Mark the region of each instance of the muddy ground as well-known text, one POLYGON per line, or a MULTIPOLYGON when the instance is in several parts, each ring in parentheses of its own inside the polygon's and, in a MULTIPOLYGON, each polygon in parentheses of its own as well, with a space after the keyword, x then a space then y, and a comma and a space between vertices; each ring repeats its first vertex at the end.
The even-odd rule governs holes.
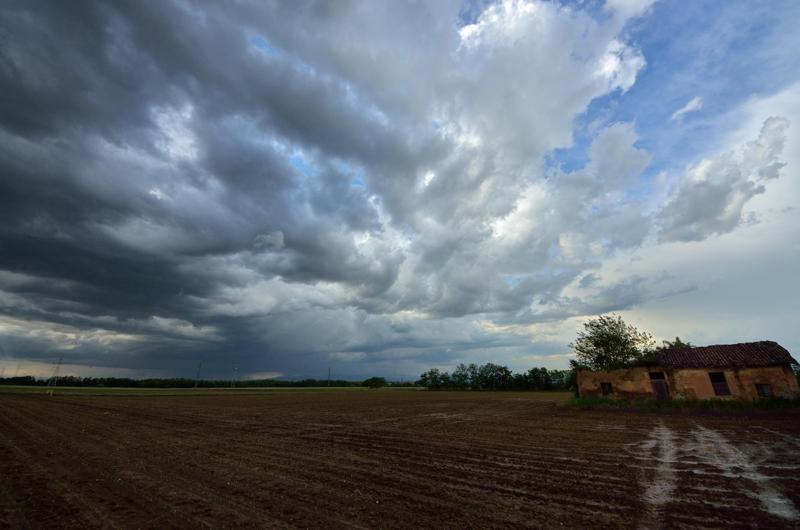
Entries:
POLYGON ((0 527, 20 528, 353 527, 370 528, 657 527, 794 528, 800 526, 800 417, 796 412, 692 414, 577 410, 556 405, 546 393, 454 393, 375 391, 155 397, 132 396, 0 395, 0 527))

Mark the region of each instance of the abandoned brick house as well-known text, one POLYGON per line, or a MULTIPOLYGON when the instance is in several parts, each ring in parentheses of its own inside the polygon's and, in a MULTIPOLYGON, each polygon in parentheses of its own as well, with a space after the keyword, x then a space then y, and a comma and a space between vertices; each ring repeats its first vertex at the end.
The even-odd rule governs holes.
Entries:
POLYGON ((800 398, 800 389, 791 365, 799 364, 786 349, 771 340, 758 342, 662 350, 658 353, 654 362, 629 368, 603 372, 580 370, 578 374, 579 395, 583 397, 603 397, 633 399, 642 398, 668 399, 673 398, 696 400, 717 398, 751 400, 765 397, 800 398))

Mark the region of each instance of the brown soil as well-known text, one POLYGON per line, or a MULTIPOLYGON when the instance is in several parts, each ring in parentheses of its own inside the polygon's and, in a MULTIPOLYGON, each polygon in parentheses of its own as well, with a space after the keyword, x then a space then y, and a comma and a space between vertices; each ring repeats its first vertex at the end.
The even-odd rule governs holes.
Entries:
POLYGON ((800 504, 800 426, 797 415, 764 414, 690 415, 579 410, 556 406, 547 395, 527 393, 374 392, 269 393, 261 395, 183 396, 176 397, 0 395, 0 527, 20 528, 331 527, 393 528, 626 527, 797 527, 800 504))

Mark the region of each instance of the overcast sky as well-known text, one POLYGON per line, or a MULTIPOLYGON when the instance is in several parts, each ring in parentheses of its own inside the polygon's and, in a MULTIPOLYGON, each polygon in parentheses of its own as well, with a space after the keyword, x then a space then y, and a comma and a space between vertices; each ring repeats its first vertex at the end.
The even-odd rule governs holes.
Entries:
POLYGON ((497 362, 515 369, 567 367, 570 343, 586 318, 614 311, 660 339, 678 336, 699 345, 770 339, 800 355, 800 1, 645 1, 313 1, 193 2, 189 1, 51 2, 5 1, 0 8, 0 373, 49 375, 62 355, 65 374, 192 377, 200 360, 206 377, 271 376, 353 377, 414 377, 431 366, 450 369, 459 362, 497 362))

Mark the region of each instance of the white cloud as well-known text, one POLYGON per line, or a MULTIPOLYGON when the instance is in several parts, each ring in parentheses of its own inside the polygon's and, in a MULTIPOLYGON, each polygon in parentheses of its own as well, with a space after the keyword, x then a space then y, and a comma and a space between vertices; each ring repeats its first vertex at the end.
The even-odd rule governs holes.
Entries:
POLYGON ((639 138, 632 123, 615 123, 600 132, 593 141, 590 150, 591 161, 589 166, 589 170, 605 191, 623 191, 635 184, 638 178, 651 161, 651 157, 646 151, 635 146, 639 138))
POLYGON ((666 243, 652 239, 639 247, 604 260, 594 272, 592 282, 575 281, 561 295, 573 299, 589 299, 608 287, 633 277, 646 278, 650 294, 622 313, 626 318, 655 333, 659 339, 679 336, 696 344, 708 344, 757 340, 776 340, 792 351, 800 349, 796 333, 796 316, 800 311, 800 282, 794 282, 796 263, 800 262, 800 212, 796 202, 800 194, 800 180, 794 178, 800 170, 800 103, 796 84, 768 97, 753 98, 720 119, 725 128, 729 122, 737 125, 725 133, 726 149, 691 167, 664 209, 677 208, 675 214, 664 213, 668 219, 688 219, 682 206, 673 201, 688 200, 705 183, 724 185, 727 192, 720 194, 720 203, 701 203, 694 221, 673 235, 689 235, 666 243), (743 202, 735 191, 745 185, 745 180, 754 182, 763 188, 743 202), (754 225, 740 222, 749 215, 759 220, 754 225), (703 236, 703 242, 690 240, 703 236))
POLYGON ((695 96, 682 107, 674 112, 671 116, 671 120, 676 120, 683 117, 685 115, 699 110, 703 108, 703 101, 699 96, 695 96))
POLYGON ((84 348, 88 349, 121 347, 129 343, 143 341, 146 337, 140 334, 113 330, 97 327, 88 329, 64 324, 60 324, 38 320, 27 320, 6 316, 0 316, 0 334, 14 338, 19 341, 26 341, 39 344, 48 350, 67 352, 84 348))
POLYGON ((624 20, 640 16, 646 13, 657 0, 606 0, 605 4, 605 8, 612 11, 624 20))
POLYGON ((215 341, 220 340, 219 331, 216 327, 196 325, 188 321, 179 319, 154 316, 148 320, 140 322, 136 326, 148 331, 152 331, 189 339, 210 340, 215 341))
POLYGON ((521 1, 503 2, 489 6, 474 23, 461 29, 461 45, 457 54, 457 99, 442 108, 453 110, 442 117, 455 123, 452 128, 477 139, 484 150, 494 150, 504 163, 513 164, 507 170, 513 172, 517 165, 536 161, 551 149, 567 146, 571 143, 572 121, 594 98, 617 89, 624 91, 630 88, 645 62, 641 53, 615 36, 611 27, 600 24, 585 14, 550 3, 521 1))
POLYGON ((158 108, 153 111, 154 118, 160 130, 162 137, 157 143, 164 153, 175 159, 196 160, 198 153, 196 143, 196 138, 191 128, 191 121, 194 111, 192 104, 187 104, 180 108, 158 108))
POLYGON ((241 287, 227 287, 220 289, 208 302, 207 314, 212 315, 245 316, 258 315, 268 315, 274 312, 288 313, 316 308, 331 308, 347 302, 351 296, 346 289, 334 283, 319 283, 313 286, 301 283, 290 283, 278 277, 267 280, 260 279, 241 287))
POLYGON ((512 210, 507 215, 495 219, 490 222, 493 236, 513 244, 523 241, 537 226, 537 222, 543 214, 543 210, 547 207, 549 198, 547 187, 537 184, 531 184, 522 191, 512 210))
POLYGON ((769 117, 764 122, 757 138, 733 150, 710 159, 705 159, 690 167, 659 215, 662 226, 660 237, 666 240, 702 240, 713 234, 721 234, 731 231, 742 223, 745 204, 753 197, 764 192, 768 181, 777 179, 785 163, 781 159, 789 121, 780 117, 769 117))
POLYGON ((610 90, 618 88, 624 93, 634 85, 638 71, 645 67, 646 62, 643 56, 637 51, 629 46, 624 44, 614 38, 608 45, 606 52, 598 62, 597 74, 606 80, 610 90))
POLYGON ((422 188, 427 188, 435 178, 436 176, 434 172, 429 170, 424 173, 424 174, 422 178, 421 185, 422 188))
POLYGON ((162 201, 160 200, 165 200, 169 198, 165 193, 158 188, 156 187, 152 187, 148 192, 148 194, 152 196, 156 199, 162 201))

